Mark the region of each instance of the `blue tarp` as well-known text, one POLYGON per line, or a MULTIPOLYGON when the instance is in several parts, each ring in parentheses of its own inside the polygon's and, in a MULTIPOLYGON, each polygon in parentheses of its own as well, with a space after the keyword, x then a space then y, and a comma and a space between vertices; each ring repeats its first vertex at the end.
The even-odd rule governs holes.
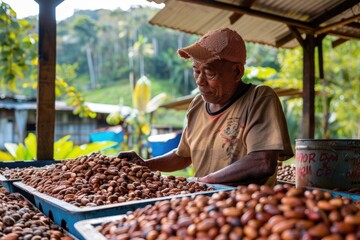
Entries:
POLYGON ((157 156, 162 155, 176 148, 177 148, 181 138, 182 132, 174 132, 172 133, 153 135, 148 137, 148 141, 152 151, 152 155, 153 157, 157 156))
MULTIPOLYGON (((99 131, 89 134, 90 142, 112 141, 115 142, 119 143, 119 144, 124 141, 124 138, 122 130, 113 130, 109 129, 107 130, 99 131)), ((119 147, 118 146, 118 145, 114 145, 113 148, 119 147)))

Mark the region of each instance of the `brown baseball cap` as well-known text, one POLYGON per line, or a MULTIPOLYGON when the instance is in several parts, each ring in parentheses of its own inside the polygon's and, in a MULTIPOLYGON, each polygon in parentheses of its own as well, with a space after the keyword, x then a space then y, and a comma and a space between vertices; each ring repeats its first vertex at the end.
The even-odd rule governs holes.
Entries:
POLYGON ((210 62, 216 60, 227 60, 227 61, 245 64, 246 60, 246 49, 244 41, 240 35, 235 31, 228 28, 222 28, 216 30, 210 31, 203 36, 197 41, 193 44, 186 47, 182 48, 177 51, 179 55, 183 58, 187 59, 191 58, 197 61, 206 62, 210 62))

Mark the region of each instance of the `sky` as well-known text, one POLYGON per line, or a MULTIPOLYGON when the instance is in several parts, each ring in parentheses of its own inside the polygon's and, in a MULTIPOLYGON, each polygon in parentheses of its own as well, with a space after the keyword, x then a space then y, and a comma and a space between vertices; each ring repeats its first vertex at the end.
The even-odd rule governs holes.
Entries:
MULTIPOLYGON (((132 6, 140 6, 138 5, 146 6, 150 6, 154 7, 161 8, 162 6, 155 3, 144 0, 65 0, 57 6, 56 11, 56 18, 58 22, 68 17, 72 16, 75 10, 83 9, 83 10, 87 9, 91 10, 100 9, 108 9, 112 10, 118 8, 126 11, 132 6)), ((38 15, 39 11, 39 6, 35 0, 0 0, 10 5, 15 11, 19 19, 30 16, 38 15)))

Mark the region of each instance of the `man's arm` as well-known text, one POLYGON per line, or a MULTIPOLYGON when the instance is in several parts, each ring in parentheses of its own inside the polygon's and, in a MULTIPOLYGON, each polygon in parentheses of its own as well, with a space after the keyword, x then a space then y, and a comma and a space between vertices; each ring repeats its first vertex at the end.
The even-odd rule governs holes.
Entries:
POLYGON ((278 155, 278 151, 274 151, 265 151, 253 152, 243 157, 237 161, 226 167, 215 172, 211 173, 206 176, 198 178, 198 181, 214 184, 227 184, 232 185, 253 183, 264 184, 268 178, 274 174, 276 170, 278 155))
POLYGON ((186 158, 178 156, 175 152, 176 152, 176 149, 173 150, 163 155, 155 157, 145 161, 144 165, 148 167, 152 170, 155 171, 157 170, 165 172, 170 172, 179 170, 183 169, 187 167, 191 164, 191 159, 190 157, 186 158))
POLYGON ((170 172, 183 169, 187 167, 191 164, 191 160, 190 156, 189 158, 180 157, 175 153, 176 149, 173 150, 163 155, 152 158, 148 160, 145 160, 139 156, 136 152, 132 151, 130 151, 120 152, 117 157, 122 159, 126 159, 131 162, 137 164, 146 166, 152 170, 153 171, 157 171, 157 170, 166 172, 170 172))

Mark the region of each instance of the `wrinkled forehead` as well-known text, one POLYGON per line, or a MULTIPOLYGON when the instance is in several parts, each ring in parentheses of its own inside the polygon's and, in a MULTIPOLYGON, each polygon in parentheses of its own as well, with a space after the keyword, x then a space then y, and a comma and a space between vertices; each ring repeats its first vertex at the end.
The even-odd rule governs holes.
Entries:
POLYGON ((228 61, 215 59, 216 60, 208 61, 210 62, 205 61, 201 61, 193 60, 193 67, 196 68, 213 69, 220 69, 227 65, 233 64, 233 63, 228 61))

